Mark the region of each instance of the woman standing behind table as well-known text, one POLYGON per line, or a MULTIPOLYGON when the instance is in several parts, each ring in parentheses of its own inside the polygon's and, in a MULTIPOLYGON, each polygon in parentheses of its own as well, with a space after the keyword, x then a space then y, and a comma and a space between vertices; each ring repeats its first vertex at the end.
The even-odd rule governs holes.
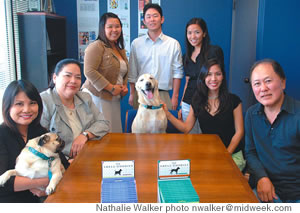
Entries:
POLYGON ((98 38, 85 49, 84 65, 84 73, 87 80, 85 82, 83 86, 84 90, 90 93, 95 104, 104 115, 105 118, 110 121, 110 132, 122 132, 120 99, 128 93, 127 83, 128 63, 124 46, 124 42, 122 30, 122 24, 118 16, 112 13, 106 13, 102 15, 99 24, 99 31, 98 38))
MULTIPOLYGON (((192 99, 197 87, 197 79, 200 73, 200 69, 205 61, 211 58, 217 58, 223 66, 224 60, 223 52, 221 48, 217 46, 210 45, 210 39, 208 31, 207 26, 204 20, 200 18, 193 18, 187 23, 185 32, 186 38, 186 53, 183 58, 184 69, 186 76, 186 81, 183 94, 183 98, 181 104, 181 110, 179 110, 179 118, 183 117, 182 118, 184 122, 187 119, 192 101, 192 99)), ((202 133, 198 122, 196 122, 190 133, 193 134, 202 133)))
MULTIPOLYGON (((47 132, 40 124, 40 120, 43 109, 42 100, 37 90, 30 82, 22 80, 14 81, 9 84, 4 93, 2 107, 2 113, 4 121, 0 127, 0 175, 1 175, 8 170, 15 168, 16 160, 17 157, 30 139, 37 137, 47 132)), ((31 203, 35 202, 39 202, 39 198, 36 196, 46 196, 45 192, 38 189, 39 188, 46 188, 49 182, 49 178, 41 178, 31 179, 26 177, 16 176, 12 176, 0 189, 0 203, 23 203, 27 202, 31 203)))
POLYGON ((242 110, 242 106, 240 98, 233 94, 229 93, 226 84, 225 73, 220 62, 216 59, 209 59, 201 68, 197 84, 197 89, 193 98, 189 114, 185 122, 177 119, 168 111, 166 106, 164 104, 164 109, 169 120, 177 129, 187 134, 193 127, 197 119, 198 119, 201 129, 204 134, 215 134, 219 135, 225 146, 235 162, 241 171, 244 169, 245 165, 240 143, 244 135, 244 131, 242 110))
POLYGON ((81 84, 81 75, 80 64, 77 60, 71 59, 64 59, 57 62, 49 89, 41 93, 41 96, 43 101, 44 109, 41 121, 42 126, 52 132, 56 132, 65 142, 65 147, 62 152, 64 153, 66 157, 71 159, 76 157, 87 141, 96 138, 100 138, 107 134, 109 130, 108 122, 99 111, 96 107, 88 93, 79 91, 81 84))

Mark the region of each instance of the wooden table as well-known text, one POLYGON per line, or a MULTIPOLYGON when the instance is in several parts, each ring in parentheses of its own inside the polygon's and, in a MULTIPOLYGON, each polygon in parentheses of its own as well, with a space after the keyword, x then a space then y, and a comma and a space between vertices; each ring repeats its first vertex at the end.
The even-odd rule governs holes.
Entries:
POLYGON ((102 174, 101 161, 135 160, 135 174, 137 186, 138 197, 138 201, 144 203, 153 203, 157 202, 157 164, 158 160, 172 160, 191 159, 191 181, 200 198, 200 202, 210 202, 208 203, 221 202, 225 203, 240 202, 247 203, 254 202, 258 202, 250 187, 222 143, 219 137, 215 135, 195 134, 126 134, 110 133, 98 141, 89 141, 67 170, 63 178, 57 187, 56 192, 48 197, 46 202, 67 203, 100 203, 101 180, 102 174))

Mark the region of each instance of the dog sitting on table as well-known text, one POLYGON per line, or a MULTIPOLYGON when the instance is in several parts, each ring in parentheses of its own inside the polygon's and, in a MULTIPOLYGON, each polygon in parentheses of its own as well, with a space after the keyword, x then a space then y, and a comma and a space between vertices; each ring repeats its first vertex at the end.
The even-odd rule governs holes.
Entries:
POLYGON ((0 176, 0 186, 3 186, 11 176, 22 176, 30 178, 40 178, 49 177, 50 181, 46 189, 47 195, 53 193, 57 185, 63 176, 64 168, 59 157, 59 152, 64 148, 65 144, 55 133, 47 133, 33 139, 29 140, 25 147, 21 152, 16 161, 15 169, 9 170, 0 176))
POLYGON ((148 74, 142 74, 138 79, 135 86, 138 96, 139 107, 135 118, 132 124, 132 133, 166 133, 167 125, 167 120, 166 115, 162 107, 162 103, 159 94, 158 86, 158 82, 152 75, 148 74))

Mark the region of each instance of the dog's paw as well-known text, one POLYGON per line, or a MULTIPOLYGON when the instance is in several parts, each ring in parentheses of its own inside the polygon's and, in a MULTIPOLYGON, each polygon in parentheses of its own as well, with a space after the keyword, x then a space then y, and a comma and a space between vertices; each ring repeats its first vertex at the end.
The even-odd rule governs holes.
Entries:
POLYGON ((9 176, 5 174, 4 174, 0 176, 0 186, 3 187, 5 183, 6 183, 9 178, 9 176))
POLYGON ((0 176, 0 187, 3 187, 4 185, 3 177, 2 179, 0 176))
POLYGON ((55 189, 54 187, 48 186, 46 189, 46 194, 49 195, 53 193, 55 189))

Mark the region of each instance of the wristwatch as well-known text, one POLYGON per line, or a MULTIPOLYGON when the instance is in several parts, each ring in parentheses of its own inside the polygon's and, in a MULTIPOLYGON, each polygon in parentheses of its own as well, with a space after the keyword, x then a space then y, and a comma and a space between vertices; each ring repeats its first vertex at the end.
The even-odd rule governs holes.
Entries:
POLYGON ((113 86, 110 92, 112 95, 115 90, 115 87, 113 86))
POLYGON ((88 132, 85 131, 80 134, 84 135, 87 139, 88 141, 89 139, 89 137, 88 132))

